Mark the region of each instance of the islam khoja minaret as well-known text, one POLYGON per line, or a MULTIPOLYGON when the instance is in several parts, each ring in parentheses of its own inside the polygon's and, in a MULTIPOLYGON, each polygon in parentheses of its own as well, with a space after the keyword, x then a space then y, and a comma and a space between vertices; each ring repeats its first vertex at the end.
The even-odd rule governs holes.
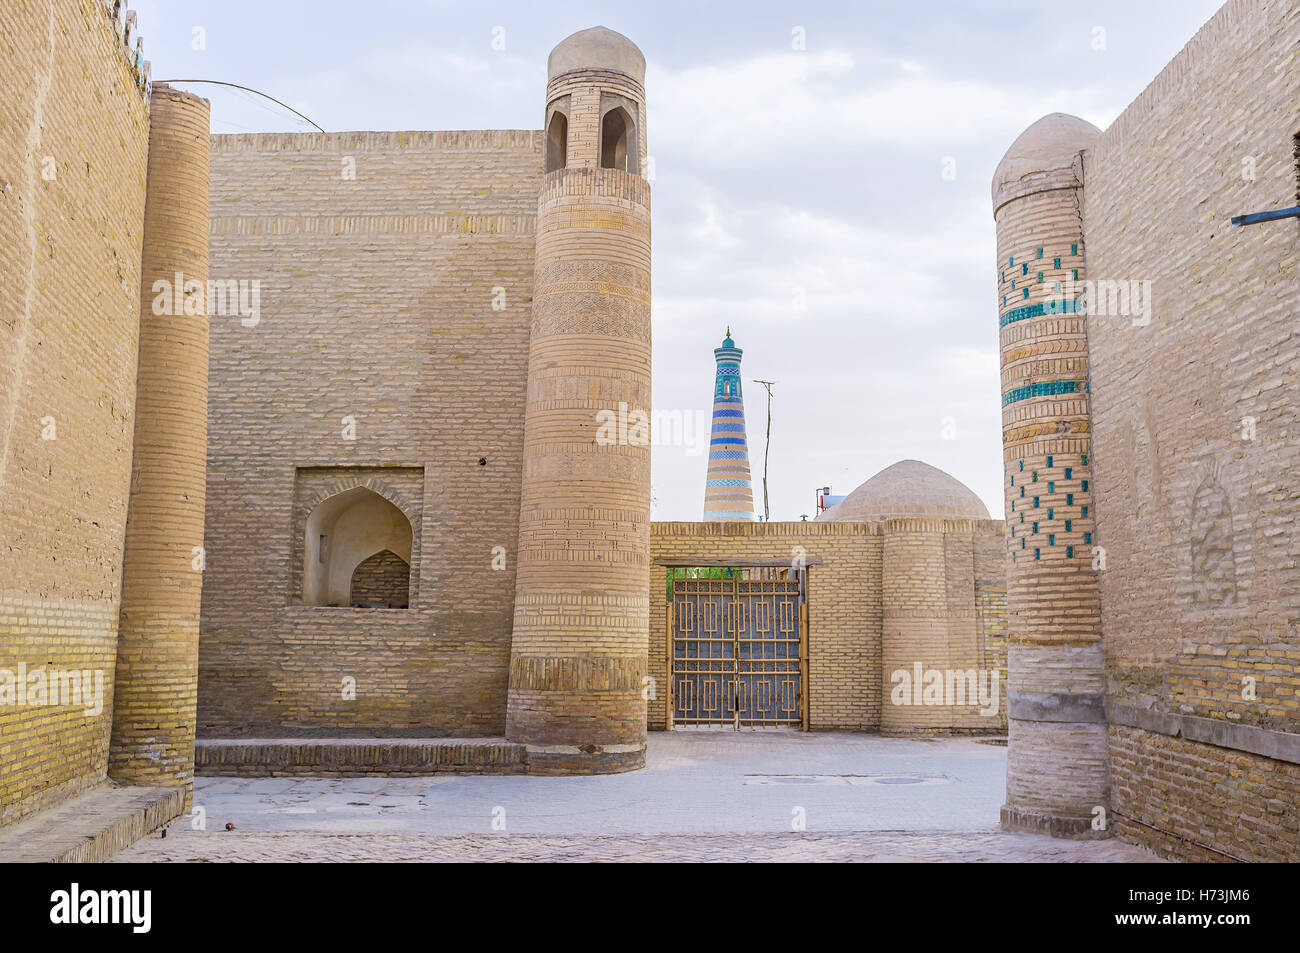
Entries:
POLYGON ((722 346, 714 350, 716 369, 712 425, 703 517, 704 521, 751 521, 755 519, 750 469, 747 446, 740 368, 743 350, 735 346, 728 327, 722 346))

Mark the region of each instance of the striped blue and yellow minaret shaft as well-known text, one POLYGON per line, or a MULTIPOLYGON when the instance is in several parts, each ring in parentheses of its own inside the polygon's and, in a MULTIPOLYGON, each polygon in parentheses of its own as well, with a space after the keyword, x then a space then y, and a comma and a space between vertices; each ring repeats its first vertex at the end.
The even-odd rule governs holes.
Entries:
POLYGON ((703 518, 707 521, 752 521, 755 517, 747 444, 740 370, 743 351, 736 347, 729 330, 721 347, 715 349, 716 371, 713 416, 703 518))

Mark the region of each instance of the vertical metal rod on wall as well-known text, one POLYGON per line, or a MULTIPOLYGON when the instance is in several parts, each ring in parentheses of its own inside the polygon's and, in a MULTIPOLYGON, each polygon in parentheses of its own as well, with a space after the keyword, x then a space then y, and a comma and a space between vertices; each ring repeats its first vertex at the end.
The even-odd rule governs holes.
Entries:
MULTIPOLYGON (((664 694, 665 714, 665 730, 672 731, 673 727, 674 704, 673 689, 675 658, 675 649, 673 633, 675 621, 675 590, 669 594, 666 616, 667 623, 666 642, 667 656, 665 662, 665 674, 667 683, 664 694)), ((670 577, 675 570, 669 568, 670 577)))
POLYGON ((770 522, 770 517, 768 494, 768 464, 770 445, 771 419, 771 404, 772 394, 771 387, 778 382, 772 381, 754 380, 765 387, 768 396, 767 407, 767 422, 765 438, 764 468, 763 481, 764 522, 770 522))
POLYGON ((808 606, 806 600, 799 600, 799 640, 800 688, 801 692, 800 709, 801 730, 806 731, 810 730, 809 717, 810 710, 809 701, 808 612, 808 606))
POLYGON ((730 628, 732 640, 732 684, 733 730, 738 731, 740 727, 740 704, 741 683, 739 670, 740 650, 740 628, 737 623, 740 610, 739 573, 731 573, 732 591, 732 600, 724 617, 724 624, 730 628))

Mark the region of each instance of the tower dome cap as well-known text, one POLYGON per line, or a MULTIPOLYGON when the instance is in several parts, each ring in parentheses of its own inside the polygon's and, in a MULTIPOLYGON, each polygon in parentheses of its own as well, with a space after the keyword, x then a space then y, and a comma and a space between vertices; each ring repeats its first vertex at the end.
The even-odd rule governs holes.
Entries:
POLYGON ((1015 187, 1025 176, 1070 167, 1079 151, 1093 147, 1101 131, 1092 124, 1076 116, 1057 112, 1044 116, 1032 124, 1013 142, 996 168, 992 181, 992 196, 995 210, 1002 204, 1002 196, 1015 187))
POLYGON ((645 68, 645 58, 639 48, 625 36, 602 26, 597 26, 573 34, 562 41, 553 49, 548 59, 548 81, 568 71, 600 69, 624 73, 640 83, 644 82, 645 68))

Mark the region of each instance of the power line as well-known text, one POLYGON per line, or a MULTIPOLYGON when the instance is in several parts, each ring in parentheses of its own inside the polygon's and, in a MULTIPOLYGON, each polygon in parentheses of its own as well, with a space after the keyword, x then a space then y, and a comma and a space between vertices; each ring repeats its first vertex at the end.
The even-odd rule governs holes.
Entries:
POLYGON ((225 86, 250 92, 263 97, 292 112, 317 129, 322 133, 326 133, 323 128, 300 112, 287 104, 261 91, 237 84, 228 82, 196 79, 172 79, 157 81, 166 84, 208 84, 225 86))

